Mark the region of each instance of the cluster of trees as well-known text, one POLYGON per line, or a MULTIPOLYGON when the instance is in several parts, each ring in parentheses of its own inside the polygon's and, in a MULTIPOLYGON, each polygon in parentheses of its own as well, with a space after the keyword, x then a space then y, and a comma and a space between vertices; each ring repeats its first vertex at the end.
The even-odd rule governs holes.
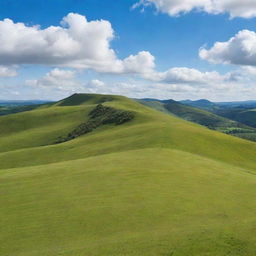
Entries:
POLYGON ((68 134, 67 136, 58 138, 56 142, 57 143, 62 143, 76 138, 87 133, 91 132, 95 129, 103 125, 110 124, 120 125, 133 119, 134 118, 134 114, 132 112, 128 111, 119 110, 111 107, 107 107, 101 104, 98 104, 89 114, 89 120, 86 122, 81 124, 68 134))
POLYGON ((114 108, 105 106, 101 104, 99 104, 90 112, 89 117, 90 115, 90 120, 95 120, 103 124, 108 124, 113 123, 117 125, 119 125, 131 120, 134 118, 134 114, 132 112, 128 111, 119 110, 114 108))

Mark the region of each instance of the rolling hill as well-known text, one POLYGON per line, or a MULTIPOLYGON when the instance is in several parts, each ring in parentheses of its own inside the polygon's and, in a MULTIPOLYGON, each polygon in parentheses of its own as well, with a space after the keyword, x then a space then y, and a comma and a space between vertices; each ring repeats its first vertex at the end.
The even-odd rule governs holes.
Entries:
POLYGON ((237 108, 220 109, 217 113, 222 116, 229 118, 233 120, 237 120, 239 122, 243 123, 252 127, 256 127, 256 109, 254 108, 249 108, 235 107, 237 108))
POLYGON ((179 102, 179 103, 193 107, 209 111, 211 111, 217 108, 217 110, 219 106, 218 104, 205 99, 200 99, 202 100, 194 100, 196 101, 188 100, 184 100, 179 102))
POLYGON ((256 218, 254 212, 256 205, 256 172, 255 143, 211 130, 168 114, 163 113, 121 96, 84 94, 76 94, 64 100, 29 111, 0 117, 0 201, 2 208, 0 212, 0 255, 9 256, 86 256, 157 255, 172 256, 198 256, 255 255, 256 251, 256 218), (104 122, 106 116, 104 110, 100 125, 90 131, 66 142, 56 144, 56 139, 61 136, 66 136, 83 124, 91 121, 92 115, 99 105, 112 110, 107 112, 108 119, 116 120, 116 113, 132 113, 132 118, 121 123, 111 122, 104 122))
POLYGON ((249 101, 227 102, 221 102, 215 103, 205 100, 201 100, 195 101, 185 100, 180 103, 190 106, 194 107, 211 112, 215 114, 246 125, 249 126, 256 128, 256 102, 254 101, 249 101))
MULTIPOLYGON (((172 114, 188 121, 194 122, 207 127, 207 128, 215 130, 249 140, 256 141, 256 131, 255 127, 246 125, 245 123, 240 122, 226 118, 221 115, 217 115, 213 113, 207 111, 203 109, 198 108, 183 104, 179 102, 172 100, 159 101, 151 100, 139 100, 139 102, 145 105, 153 108, 159 111, 166 113, 172 114)), ((205 106, 208 106, 208 101, 203 100, 199 101, 196 101, 196 103, 204 101, 205 106)))
POLYGON ((254 100, 244 101, 218 102, 212 102, 208 100, 204 99, 200 99, 202 100, 194 100, 196 101, 190 100, 186 100, 178 101, 181 103, 190 106, 202 109, 213 112, 216 110, 220 109, 229 108, 239 108, 237 107, 244 108, 248 108, 246 109, 252 108, 256 108, 256 101, 254 100))

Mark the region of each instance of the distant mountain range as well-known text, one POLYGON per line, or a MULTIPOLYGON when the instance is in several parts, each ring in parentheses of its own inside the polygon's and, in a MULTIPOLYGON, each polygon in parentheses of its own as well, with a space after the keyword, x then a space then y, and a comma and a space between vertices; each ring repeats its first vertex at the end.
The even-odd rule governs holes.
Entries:
MULTIPOLYGON (((225 106, 228 107, 243 107, 256 108, 256 100, 240 101, 222 102, 213 102, 206 99, 195 100, 195 101, 187 99, 188 100, 175 101, 186 105, 187 105, 196 107, 204 109, 209 109, 216 108, 225 106)), ((156 101, 164 103, 170 101, 168 100, 162 100, 151 98, 144 98, 140 100, 147 101, 156 101)))
POLYGON ((220 107, 239 107, 256 108, 256 101, 252 100, 248 101, 243 101, 225 102, 212 102, 208 100, 204 99, 200 99, 202 100, 190 101, 192 100, 186 100, 178 101, 181 103, 186 105, 193 106, 204 109, 216 109, 220 107))

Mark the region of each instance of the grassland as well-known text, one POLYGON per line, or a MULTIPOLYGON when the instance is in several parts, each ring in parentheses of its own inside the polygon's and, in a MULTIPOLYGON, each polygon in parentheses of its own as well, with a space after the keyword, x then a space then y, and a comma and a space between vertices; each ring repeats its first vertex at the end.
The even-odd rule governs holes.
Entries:
MULTIPOLYGON (((194 122, 202 125, 208 128, 238 137, 246 139, 253 141, 256 141, 256 131, 255 126, 249 126, 249 121, 247 122, 248 126, 244 120, 240 120, 234 118, 228 119, 223 114, 227 110, 217 110, 223 113, 218 115, 202 109, 187 105, 182 104, 173 100, 162 101, 138 100, 143 104, 150 107, 162 112, 172 114, 188 121, 194 122), (238 121, 243 121, 239 123, 238 121)), ((254 120, 248 118, 250 121, 250 125, 254 120)))
MULTIPOLYGON (((198 108, 214 114, 220 117, 220 116, 237 122, 243 124, 252 128, 256 128, 256 116, 255 101, 235 102, 214 103, 206 100, 192 101, 186 100, 188 101, 180 101, 186 105, 198 108)), ((256 133, 251 131, 249 133, 246 129, 240 132, 238 131, 232 134, 236 136, 254 141, 256 141, 256 133)))
POLYGON ((152 109, 124 97, 93 95, 74 95, 66 100, 31 111, 0 117, 0 201, 1 205, 0 218, 0 255, 9 256, 124 256, 158 255, 171 256, 227 256, 254 256, 256 252, 256 217, 254 211, 256 204, 256 175, 255 143, 220 133, 152 109), (57 137, 64 135, 89 118, 88 114, 99 102, 110 107, 135 113, 135 119, 118 126, 105 125, 73 140, 59 144, 53 144, 57 137))
POLYGON ((256 127, 256 109, 252 108, 253 109, 248 108, 246 109, 241 107, 237 107, 235 108, 228 108, 219 110, 218 113, 219 114, 223 116, 225 116, 234 120, 236 120, 245 124, 249 125, 253 127, 256 127))

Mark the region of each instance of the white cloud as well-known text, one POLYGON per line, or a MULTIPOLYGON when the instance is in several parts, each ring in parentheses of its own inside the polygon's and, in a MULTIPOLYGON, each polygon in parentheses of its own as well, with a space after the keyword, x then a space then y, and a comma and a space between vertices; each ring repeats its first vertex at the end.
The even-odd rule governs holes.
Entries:
POLYGON ((120 82, 106 83, 97 79, 93 79, 85 83, 78 81, 76 77, 77 72, 73 70, 60 69, 56 68, 47 73, 46 75, 39 79, 33 80, 28 80, 24 83, 28 86, 58 90, 63 91, 68 91, 72 92, 77 91, 82 91, 98 93, 119 94, 130 95, 147 91, 147 87, 152 91, 156 90, 165 86, 165 90, 177 92, 194 91, 205 88, 212 89, 221 90, 229 88, 239 83, 243 83, 248 75, 248 71, 242 70, 227 73, 222 75, 217 72, 202 72, 198 70, 184 67, 178 67, 172 68, 164 72, 158 72, 150 68, 151 72, 146 72, 140 75, 144 78, 144 82, 140 82, 143 86, 138 85, 138 79, 132 82, 120 82))
POLYGON ((77 81, 75 79, 76 71, 69 70, 65 70, 56 68, 49 72, 43 77, 39 79, 35 80, 26 80, 25 83, 28 86, 45 88, 46 87, 51 87, 55 89, 72 91, 81 88, 81 84, 77 81))
POLYGON ((115 51, 109 46, 114 37, 114 32, 110 22, 103 20, 88 21, 86 17, 78 14, 71 13, 62 19, 61 26, 53 26, 43 29, 39 26, 28 26, 23 23, 15 23, 10 19, 5 19, 0 22, 0 65, 25 64, 35 64, 86 69, 92 69, 98 72, 121 73, 140 73, 155 65, 153 64, 154 58, 149 52, 143 51, 136 55, 132 55, 123 60, 117 58, 115 51))
POLYGON ((100 89, 104 87, 105 85, 106 84, 102 81, 97 79, 94 79, 92 80, 88 82, 87 81, 86 87, 89 88, 98 88, 100 89))
POLYGON ((199 11, 203 11, 212 14, 219 14, 228 13, 231 18, 238 17, 249 18, 256 17, 256 1, 254 0, 196 0, 141 0, 133 6, 135 8, 141 6, 145 6, 154 5, 158 11, 169 14, 171 16, 177 16, 181 14, 190 12, 193 10, 199 11))
POLYGON ((256 67, 249 66, 246 66, 242 67, 242 69, 243 73, 247 73, 246 74, 251 76, 255 78, 256 76, 256 67))
POLYGON ((17 76, 17 74, 16 70, 10 67, 0 65, 0 77, 12 77, 17 76))
POLYGON ((254 83, 256 75, 256 68, 247 67, 230 72, 222 75, 216 72, 204 72, 194 69, 176 67, 164 72, 155 72, 153 77, 143 80, 138 78, 115 77, 103 76, 99 79, 93 79, 86 82, 79 81, 76 76, 78 74, 75 70, 59 69, 53 69, 41 78, 34 80, 27 80, 24 86, 9 86, 9 90, 7 83, 3 88, 4 91, 8 89, 10 96, 13 91, 18 91, 21 93, 20 98, 24 94, 23 98, 34 98, 55 99, 60 99, 68 96, 74 93, 89 93, 112 94, 123 95, 134 98, 146 98, 177 99, 192 98, 190 99, 207 98, 213 100, 244 100, 252 98, 256 91, 254 83), (107 81, 103 80, 106 77, 107 81))
POLYGON ((155 57, 148 52, 146 51, 141 51, 143 52, 139 52, 138 55, 131 55, 123 61, 124 71, 127 73, 137 73, 144 74, 149 73, 153 71, 155 67, 155 57))
POLYGON ((164 72, 160 72, 154 71, 150 73, 142 74, 143 78, 152 81, 163 84, 175 85, 176 90, 179 85, 181 89, 182 85, 190 86, 199 88, 200 87, 216 87, 214 88, 226 86, 226 84, 236 82, 238 81, 236 73, 230 72, 222 75, 215 71, 209 72, 202 72, 196 69, 184 67, 174 67, 164 72))
MULTIPOLYGON (((94 93, 109 94, 114 94, 123 95, 134 98, 153 98, 166 99, 203 98, 211 98, 215 97, 219 100, 221 96, 223 100, 228 98, 230 94, 236 95, 238 99, 240 94, 241 97, 241 91, 244 91, 244 86, 242 86, 236 82, 228 82, 205 84, 198 84, 174 83, 158 82, 154 83, 150 82, 136 81, 121 82, 107 83, 101 81, 95 82, 90 81, 84 85, 84 92, 94 93)), ((248 87, 248 90, 250 90, 254 87, 248 87)))
POLYGON ((0 62, 7 64, 35 64, 58 65, 77 67, 94 67, 101 69, 102 64, 100 62, 112 62, 116 60, 115 54, 109 47, 109 42, 114 36, 111 24, 107 21, 96 21, 88 22, 85 17, 77 14, 71 13, 62 20, 62 27, 58 26, 51 26, 45 29, 41 29, 39 25, 30 27, 22 23, 15 23, 9 19, 0 20, 0 62))
POLYGON ((208 49, 202 48, 199 52, 200 57, 203 59, 213 63, 220 64, 220 63, 227 64, 241 65, 256 66, 256 33, 252 31, 247 30, 243 30, 239 32, 233 37, 225 42, 216 42, 212 48, 208 49))

